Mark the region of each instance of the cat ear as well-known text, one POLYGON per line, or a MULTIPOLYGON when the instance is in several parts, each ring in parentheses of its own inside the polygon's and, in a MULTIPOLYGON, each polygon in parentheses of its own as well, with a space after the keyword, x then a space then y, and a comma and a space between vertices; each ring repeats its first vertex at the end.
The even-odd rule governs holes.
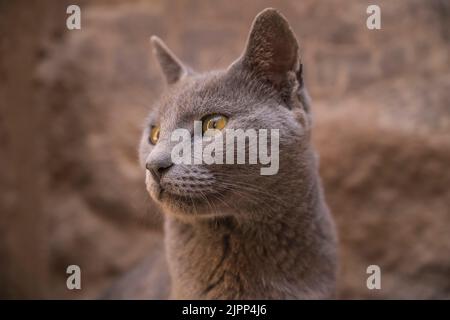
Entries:
POLYGON ((154 53, 159 63, 166 80, 169 85, 177 82, 184 77, 189 74, 188 68, 183 65, 183 64, 172 52, 164 43, 161 39, 156 36, 152 36, 150 40, 152 44, 154 53))
POLYGON ((287 21, 276 9, 269 8, 264 10, 256 16, 252 26, 244 53, 240 59, 234 64, 247 69, 257 76, 271 82, 276 87, 280 89, 290 77, 294 77, 299 70, 299 47, 296 38, 287 21))

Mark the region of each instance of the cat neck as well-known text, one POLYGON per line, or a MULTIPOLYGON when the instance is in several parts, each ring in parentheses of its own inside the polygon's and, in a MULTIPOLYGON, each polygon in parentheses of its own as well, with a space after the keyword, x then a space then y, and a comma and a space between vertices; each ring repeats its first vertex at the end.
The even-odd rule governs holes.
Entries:
POLYGON ((321 190, 317 175, 313 175, 306 190, 304 184, 298 187, 305 192, 294 201, 286 201, 285 207, 278 207, 276 212, 268 212, 269 208, 263 208, 264 212, 247 212, 251 219, 238 218, 243 212, 223 218, 184 222, 168 214, 165 224, 167 254, 172 281, 172 298, 197 299, 243 299, 247 298, 258 299, 269 298, 273 299, 294 298, 327 298, 334 287, 334 272, 336 261, 334 254, 335 238, 333 226, 326 207, 323 202, 321 190))

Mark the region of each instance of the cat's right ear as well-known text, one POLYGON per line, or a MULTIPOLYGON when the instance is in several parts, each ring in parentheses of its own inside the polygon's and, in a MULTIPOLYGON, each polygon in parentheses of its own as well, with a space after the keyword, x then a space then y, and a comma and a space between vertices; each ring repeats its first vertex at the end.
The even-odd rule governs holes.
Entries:
POLYGON ((164 43, 161 39, 156 36, 152 36, 150 40, 152 44, 154 53, 157 59, 168 84, 170 85, 176 83, 189 74, 189 70, 183 64, 172 52, 164 43))

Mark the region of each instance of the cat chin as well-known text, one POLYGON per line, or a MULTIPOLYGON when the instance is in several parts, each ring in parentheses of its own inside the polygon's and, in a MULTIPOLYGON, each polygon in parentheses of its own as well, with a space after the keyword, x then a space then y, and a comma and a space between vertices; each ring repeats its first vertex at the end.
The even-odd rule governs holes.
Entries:
POLYGON ((175 214, 200 214, 204 211, 202 210, 204 205, 201 200, 194 197, 185 196, 179 195, 169 192, 163 189, 159 194, 158 200, 166 211, 172 212, 175 214))
POLYGON ((168 209, 166 210, 163 209, 167 215, 173 216, 175 218, 186 223, 193 223, 197 221, 206 221, 210 220, 227 218, 233 216, 230 214, 225 214, 207 213, 205 212, 201 213, 197 212, 197 213, 181 211, 173 210, 168 209))
POLYGON ((172 215, 183 220, 209 219, 216 218, 220 218, 225 217, 231 215, 222 211, 220 212, 212 212, 211 205, 205 202, 204 198, 199 198, 179 195, 168 192, 164 190, 160 192, 159 197, 157 201, 161 206, 163 210, 166 214, 172 215))

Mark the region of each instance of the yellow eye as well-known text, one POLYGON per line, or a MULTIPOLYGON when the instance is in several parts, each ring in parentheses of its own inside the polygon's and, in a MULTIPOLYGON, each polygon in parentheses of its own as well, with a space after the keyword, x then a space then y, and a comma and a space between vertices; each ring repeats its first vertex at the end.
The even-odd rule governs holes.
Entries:
POLYGON ((228 119, 226 116, 220 115, 211 115, 204 118, 202 126, 203 132, 204 133, 208 130, 221 130, 226 126, 228 119))
POLYGON ((159 126, 153 126, 152 124, 151 128, 148 140, 149 140, 150 143, 154 145, 158 142, 160 133, 160 129, 159 126))

